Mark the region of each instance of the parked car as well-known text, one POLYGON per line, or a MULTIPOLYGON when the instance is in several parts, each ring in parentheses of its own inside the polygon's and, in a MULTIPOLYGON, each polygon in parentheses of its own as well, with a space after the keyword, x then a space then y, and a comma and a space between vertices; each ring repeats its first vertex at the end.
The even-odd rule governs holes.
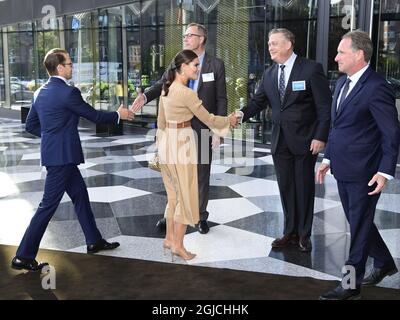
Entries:
POLYGON ((392 87, 395 93, 395 95, 396 99, 400 99, 400 79, 392 78, 394 77, 387 77, 387 81, 392 87))
POLYGON ((47 81, 41 79, 37 79, 36 82, 34 79, 30 81, 26 84, 27 89, 31 91, 35 91, 37 89, 47 81))
POLYGON ((10 83, 11 94, 10 99, 11 99, 11 103, 26 102, 31 102, 33 98, 33 92, 28 90, 23 84, 15 82, 10 83))

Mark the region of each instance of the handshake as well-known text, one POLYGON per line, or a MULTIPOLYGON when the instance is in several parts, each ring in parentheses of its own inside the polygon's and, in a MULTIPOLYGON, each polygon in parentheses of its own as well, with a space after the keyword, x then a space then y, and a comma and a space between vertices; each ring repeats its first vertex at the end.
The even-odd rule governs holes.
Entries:
POLYGON ((132 121, 134 118, 134 113, 130 110, 127 108, 126 108, 121 104, 117 111, 119 114, 121 120, 125 120, 132 121))
POLYGON ((236 128, 238 124, 242 124, 242 120, 244 115, 242 111, 238 110, 234 111, 236 112, 231 113, 228 117, 230 124, 231 128, 236 128))

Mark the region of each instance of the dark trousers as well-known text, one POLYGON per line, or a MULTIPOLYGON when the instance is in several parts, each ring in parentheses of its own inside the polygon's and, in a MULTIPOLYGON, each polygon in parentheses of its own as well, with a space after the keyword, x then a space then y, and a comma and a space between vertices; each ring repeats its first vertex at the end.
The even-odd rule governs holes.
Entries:
POLYGON ((103 238, 97 228, 92 210, 90 204, 86 185, 77 166, 73 164, 60 166, 50 166, 46 167, 47 171, 43 198, 24 235, 16 254, 17 257, 27 259, 34 259, 37 254, 41 240, 49 222, 56 210, 65 192, 69 195, 74 205, 75 211, 85 236, 87 244, 94 244, 103 238))
POLYGON ((210 177, 212 157, 212 135, 210 130, 200 125, 196 122, 192 121, 192 125, 196 136, 198 159, 197 169, 198 175, 199 208, 200 218, 201 221, 205 221, 208 219, 209 213, 207 210, 208 200, 209 202, 210 177))
POLYGON ((291 234, 303 237, 310 237, 312 228, 314 209, 315 183, 314 172, 317 156, 309 152, 303 155, 298 155, 292 154, 288 147, 283 134, 281 134, 279 140, 273 159, 276 173, 285 220, 284 225, 284 234, 287 235, 291 234))
POLYGON ((356 284, 361 285, 365 272, 365 267, 368 256, 374 257, 374 267, 380 268, 396 265, 374 222, 375 209, 381 194, 370 196, 367 194, 374 190, 375 186, 368 187, 368 180, 363 181, 350 182, 344 182, 338 181, 338 188, 340 197, 347 220, 349 222, 351 239, 349 255, 346 265, 350 265, 355 267, 356 275, 356 284))

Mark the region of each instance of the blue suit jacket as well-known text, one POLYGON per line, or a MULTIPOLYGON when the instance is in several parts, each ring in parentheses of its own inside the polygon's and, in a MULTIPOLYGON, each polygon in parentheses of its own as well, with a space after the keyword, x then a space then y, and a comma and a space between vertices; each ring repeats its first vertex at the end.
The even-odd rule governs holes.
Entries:
POLYGON ((332 172, 338 181, 355 181, 368 180, 379 171, 394 176, 399 149, 400 139, 400 130, 394 94, 387 81, 369 67, 346 98, 337 114, 336 105, 340 91, 347 77, 342 77, 338 80, 334 94, 331 113, 331 127, 325 154, 325 158, 330 159, 332 172))
POLYGON ((49 81, 41 87, 39 92, 31 108, 26 121, 26 131, 41 138, 41 161, 43 166, 56 166, 70 164, 77 164, 84 163, 84 159, 78 129, 79 118, 83 117, 96 123, 118 123, 118 112, 103 112, 97 111, 83 100, 79 90, 66 84, 63 80, 55 77, 50 77, 49 81))

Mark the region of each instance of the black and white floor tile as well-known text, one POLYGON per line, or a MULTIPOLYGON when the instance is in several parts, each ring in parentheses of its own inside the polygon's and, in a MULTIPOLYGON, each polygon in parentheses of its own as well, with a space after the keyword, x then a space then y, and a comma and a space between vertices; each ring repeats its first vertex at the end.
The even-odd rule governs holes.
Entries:
MULTIPOLYGON (((232 141, 228 141, 220 148, 225 148, 225 157, 217 157, 212 166, 209 212, 210 232, 206 235, 202 235, 190 227, 184 243, 198 257, 188 262, 180 260, 174 262, 201 266, 310 277, 329 280, 338 279, 349 249, 349 231, 337 192, 336 183, 332 176, 328 176, 324 185, 316 185, 315 213, 312 238, 313 251, 307 254, 301 253, 295 247, 280 252, 270 249, 273 239, 282 235, 283 215, 270 149, 262 145, 251 147, 253 157, 247 158, 242 155, 231 158, 232 141)), ((105 238, 121 242, 121 247, 113 251, 100 254, 172 263, 170 255, 164 255, 162 247, 163 234, 155 228, 156 221, 163 216, 166 202, 166 196, 160 173, 147 169, 147 162, 154 154, 154 136, 134 133, 108 137, 97 136, 93 127, 81 127, 80 133, 86 161, 80 168, 86 183, 98 226, 105 238)), ((26 133, 22 124, 16 120, 0 118, 0 243, 18 245, 27 226, 41 199, 46 171, 40 165, 40 140, 26 133)), ((69 197, 65 194, 44 236, 40 247, 75 252, 85 252, 86 248, 84 238, 69 197)), ((382 195, 377 208, 375 222, 400 268, 400 180, 396 179, 391 181, 382 195)), ((400 274, 383 280, 381 286, 400 289, 400 274)), ((400 179, 399 165, 396 177, 400 179)))

